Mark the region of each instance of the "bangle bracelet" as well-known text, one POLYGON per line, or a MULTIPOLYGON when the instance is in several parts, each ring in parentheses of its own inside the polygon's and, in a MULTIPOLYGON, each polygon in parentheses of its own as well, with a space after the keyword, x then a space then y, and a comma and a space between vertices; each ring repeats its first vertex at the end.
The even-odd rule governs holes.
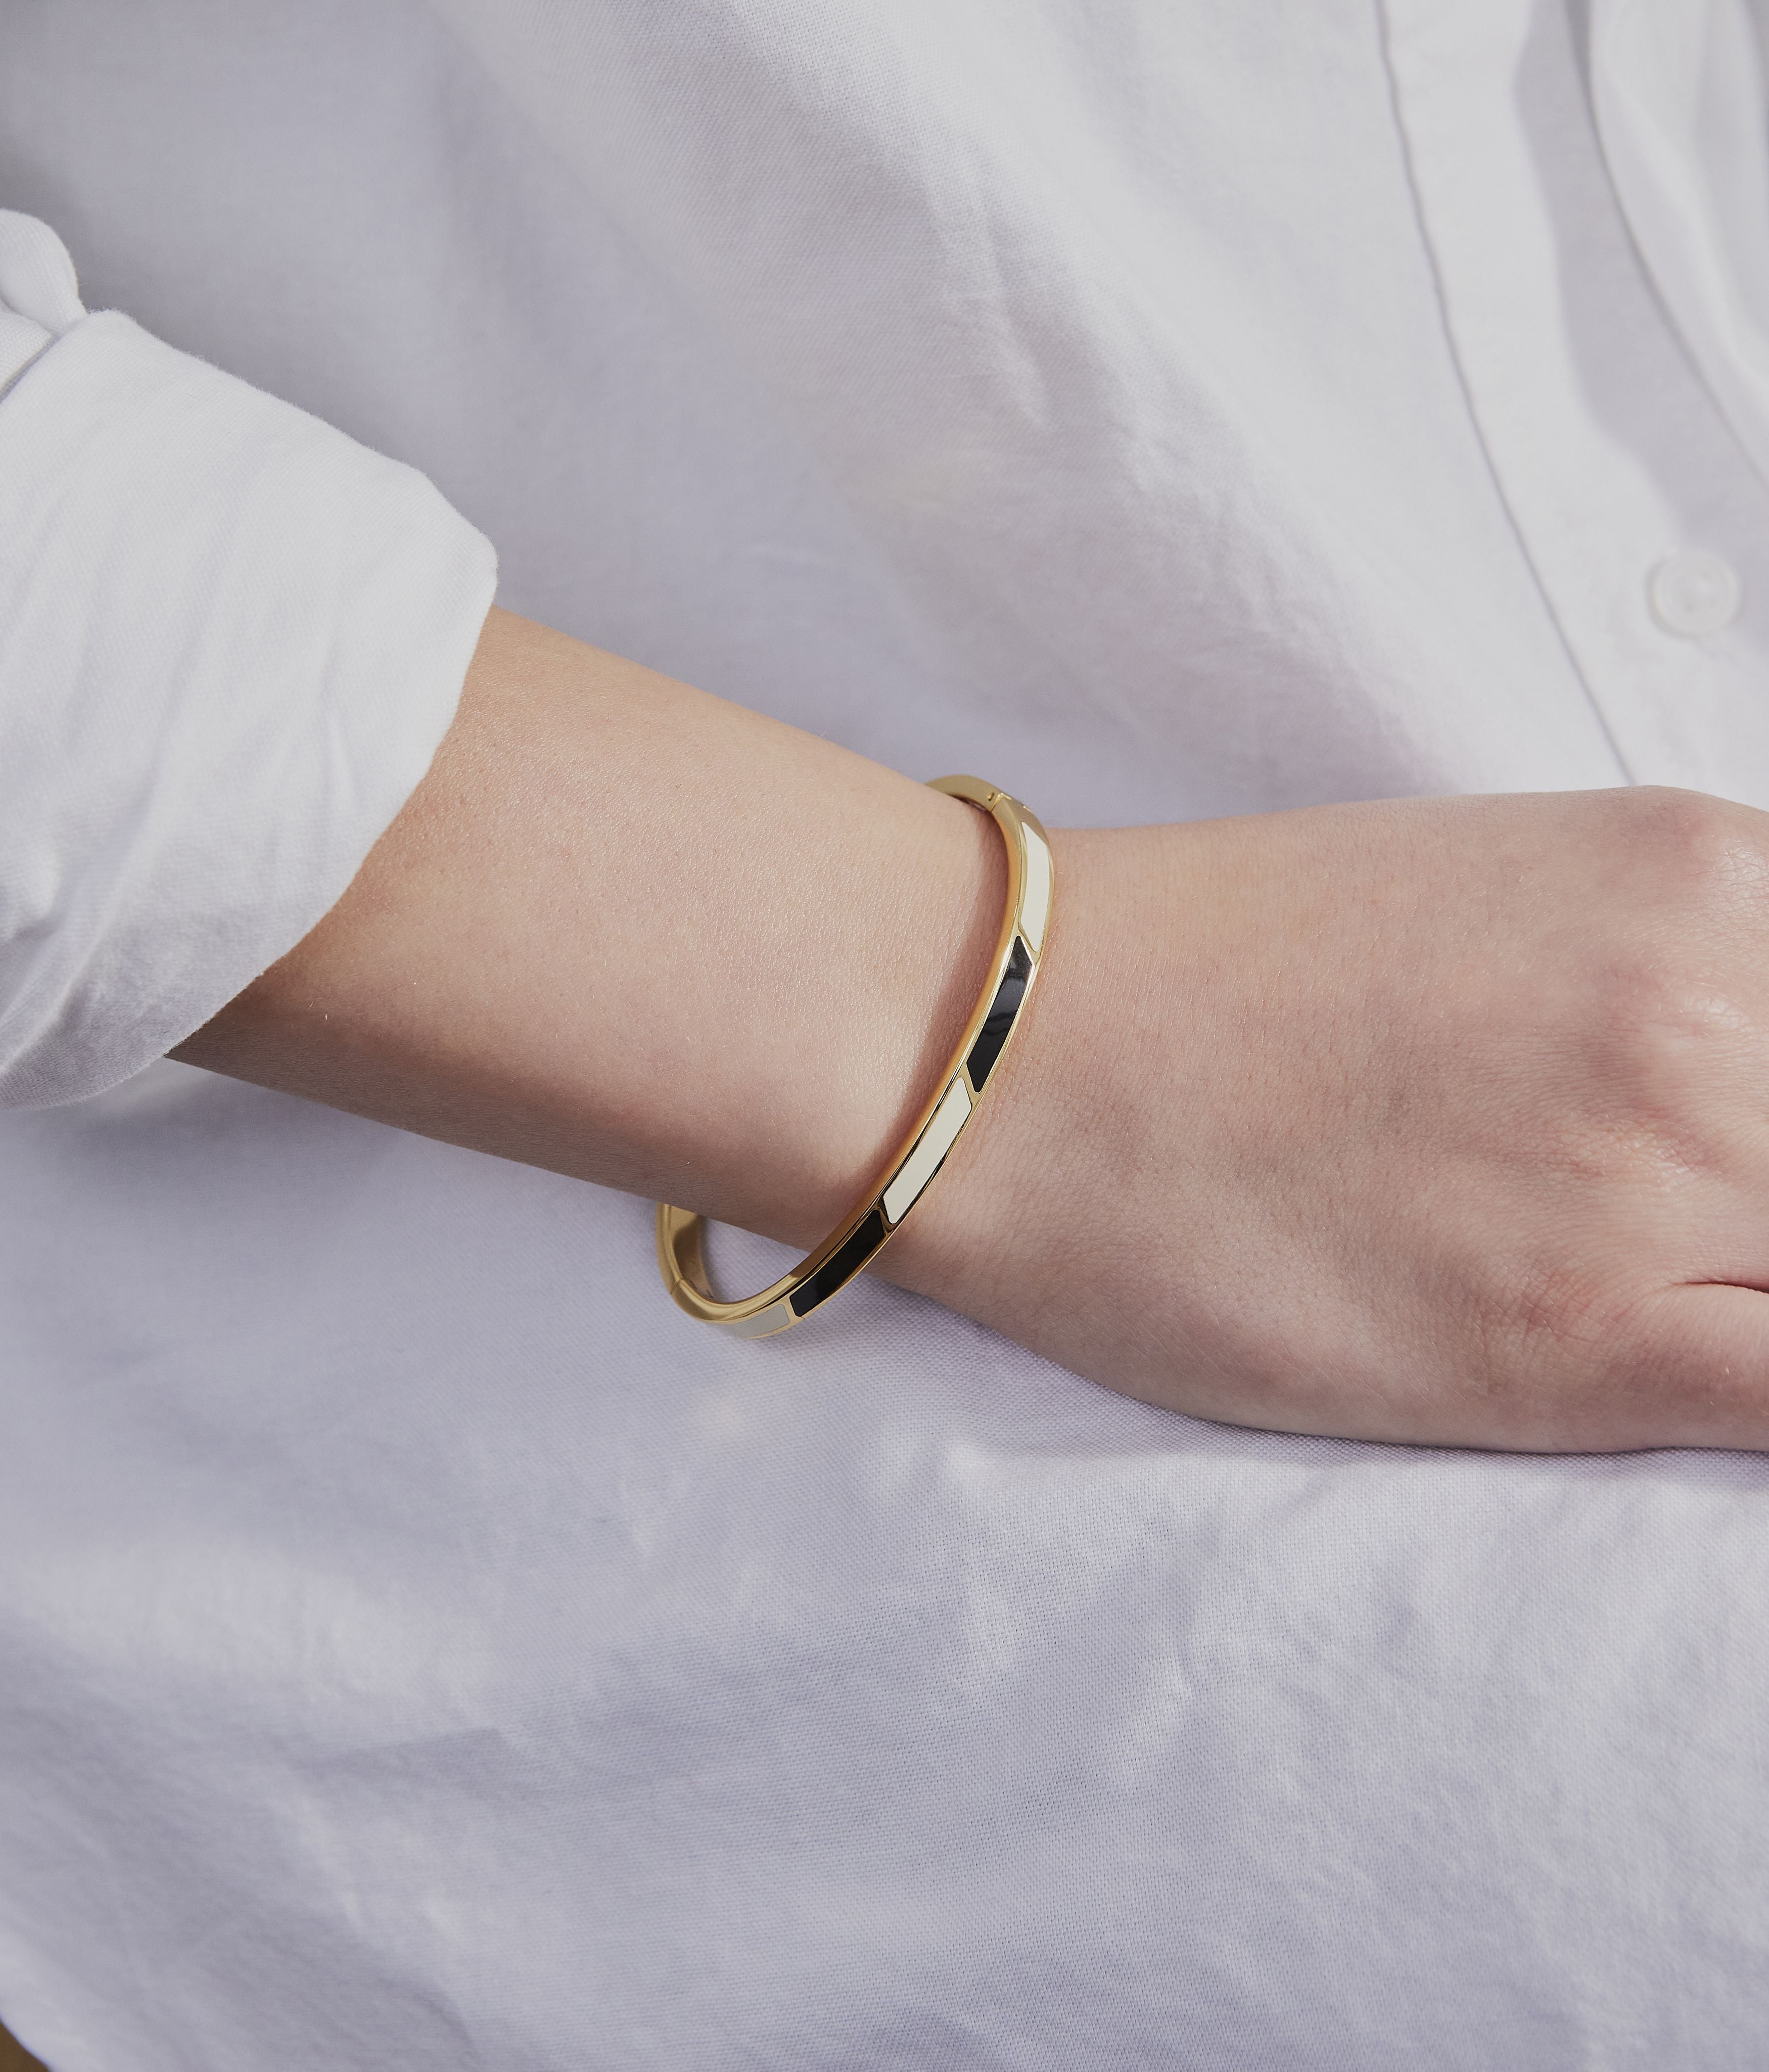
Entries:
POLYGON ((959 775, 933 780, 931 787, 974 805, 993 816, 1006 843, 1009 878, 1006 911, 985 986, 932 1098, 891 1160, 881 1182, 847 1220, 779 1281, 748 1299, 726 1302, 712 1294, 702 1254, 703 1221, 699 1215, 659 1203, 656 1217, 657 1252, 664 1283, 674 1301, 687 1314, 747 1338, 764 1338, 785 1330, 819 1307, 860 1272, 901 1227, 962 1133, 997 1071, 1038 974, 1052 911, 1053 867, 1049 840, 1037 819, 1010 796, 979 779, 959 775))

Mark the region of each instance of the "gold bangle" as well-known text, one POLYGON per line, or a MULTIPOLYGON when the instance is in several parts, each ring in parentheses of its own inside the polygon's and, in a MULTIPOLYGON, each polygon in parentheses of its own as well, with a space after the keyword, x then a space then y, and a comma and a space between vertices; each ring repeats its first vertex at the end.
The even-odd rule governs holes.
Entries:
POLYGON ((1039 970, 1052 911, 1053 864, 1048 838, 1037 818, 1008 795, 975 778, 958 775, 933 780, 931 787, 991 813, 1006 843, 1008 870, 1007 908, 985 986, 934 1094, 886 1168, 884 1178, 845 1222, 779 1281, 748 1299, 726 1302, 712 1294, 702 1253, 703 1219, 695 1213, 659 1203, 655 1216, 659 1268, 671 1298, 687 1314, 747 1338, 765 1338, 785 1330, 819 1307, 861 1271, 901 1225, 941 1167, 974 1114, 1017 1027, 1039 970))

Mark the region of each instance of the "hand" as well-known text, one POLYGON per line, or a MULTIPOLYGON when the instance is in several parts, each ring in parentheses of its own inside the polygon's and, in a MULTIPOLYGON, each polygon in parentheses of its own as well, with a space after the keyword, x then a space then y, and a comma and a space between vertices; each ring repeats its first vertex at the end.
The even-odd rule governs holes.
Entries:
POLYGON ((1769 1444, 1769 816, 1688 792, 1643 791, 1359 805, 1183 827, 1058 836, 1059 899, 1042 982, 990 1104, 879 1267, 1095 1380, 1167 1406, 1240 1424, 1373 1438, 1546 1450, 1769 1444))

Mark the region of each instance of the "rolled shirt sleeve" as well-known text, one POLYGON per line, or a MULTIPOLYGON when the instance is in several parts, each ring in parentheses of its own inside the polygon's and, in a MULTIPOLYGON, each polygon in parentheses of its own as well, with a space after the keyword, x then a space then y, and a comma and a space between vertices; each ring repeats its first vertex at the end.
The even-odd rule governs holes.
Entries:
POLYGON ((420 474, 144 332, 122 314, 83 310, 66 251, 42 224, 0 212, 0 1105, 39 1106, 82 1098, 132 1075, 183 1039, 307 932, 336 900, 421 776, 448 726, 495 585, 494 551, 420 474))

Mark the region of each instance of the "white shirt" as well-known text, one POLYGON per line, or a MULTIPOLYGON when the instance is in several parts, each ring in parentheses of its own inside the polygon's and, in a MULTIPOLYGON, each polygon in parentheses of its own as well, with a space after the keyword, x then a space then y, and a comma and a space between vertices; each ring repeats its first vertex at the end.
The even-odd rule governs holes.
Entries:
POLYGON ((656 1287, 647 1206, 151 1060, 335 899, 441 736, 500 558, 505 602, 923 775, 974 767, 1061 822, 1166 818, 1381 794, 1673 781, 1769 805, 1769 486, 1622 159, 1627 67, 1590 79, 1562 0, 692 0, 63 3, 0 11, 0 204, 56 228, 80 267, 85 317, 47 232, 8 220, 0 246, 0 2013, 62 2072, 466 2067, 1535 2068, 1747 2065, 1769 2003, 1766 1468, 1755 1456, 1512 1459, 1293 1439, 1200 1424, 1110 1397, 934 1307, 869 1283, 786 1341, 744 1346, 679 1318, 656 1287))

